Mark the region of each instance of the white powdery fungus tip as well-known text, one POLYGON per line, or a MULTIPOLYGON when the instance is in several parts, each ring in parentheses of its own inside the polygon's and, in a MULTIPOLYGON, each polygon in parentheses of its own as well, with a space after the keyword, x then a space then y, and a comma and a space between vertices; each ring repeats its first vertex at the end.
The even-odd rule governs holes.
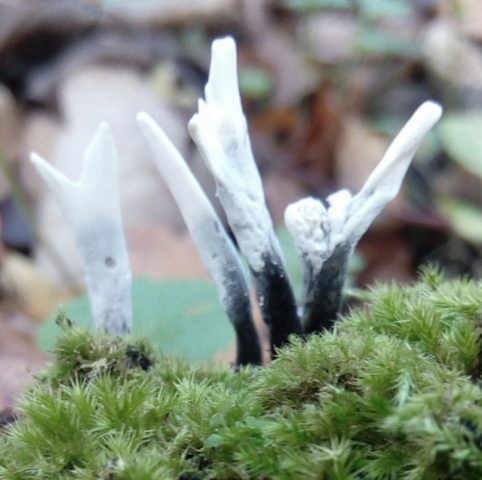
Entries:
POLYGON ((240 258, 226 233, 211 204, 200 186, 178 151, 155 121, 145 113, 140 113, 137 117, 139 127, 152 152, 157 169, 166 183, 180 210, 205 266, 217 287, 223 304, 226 308, 230 307, 229 290, 226 277, 226 269, 229 264, 233 273, 238 272, 238 288, 247 288, 240 258))
POLYGON ((198 113, 193 116, 188 126, 189 133, 196 144, 207 167, 214 177, 217 187, 217 193, 231 227, 243 254, 254 271, 258 272, 263 268, 265 255, 274 254, 280 258, 281 252, 274 235, 272 224, 265 202, 262 184, 253 156, 247 130, 247 123, 242 110, 237 78, 236 47, 234 40, 229 37, 213 41, 211 62, 208 82, 205 89, 205 100, 200 99, 198 103, 198 113))
POLYGON ((442 108, 434 102, 428 101, 423 104, 418 108, 393 141, 389 147, 382 160, 375 169, 367 180, 360 194, 376 189, 377 193, 380 198, 386 198, 387 202, 395 197, 398 193, 405 174, 415 153, 428 131, 437 123, 441 116, 442 112, 442 108))
POLYGON ((206 99, 208 103, 214 106, 219 106, 223 108, 227 108, 230 113, 236 115, 242 115, 241 101, 238 84, 236 46, 232 37, 226 37, 224 38, 215 40, 212 45, 212 54, 208 82, 205 88, 206 99))
POLYGON ((388 202, 394 199, 399 192, 405 175, 416 152, 429 130, 437 123, 442 113, 442 107, 435 102, 429 101, 421 105, 415 112, 392 142, 381 161, 371 174, 358 194, 354 196, 349 208, 349 213, 343 234, 346 240, 354 246, 388 202))
POLYGON ((119 201, 117 170, 117 156, 114 142, 107 124, 102 123, 93 140, 86 150, 83 161, 83 168, 80 178, 75 181, 70 180, 35 153, 31 154, 31 161, 48 187, 73 233, 78 248, 82 258, 92 311, 96 327, 101 328, 112 334, 124 334, 132 329, 131 275, 123 229, 119 201))
MULTIPOLYGON (((207 216, 218 219, 213 208, 179 152, 156 122, 146 113, 140 113, 137 117, 138 125, 153 154, 156 167, 166 183, 180 209, 189 230, 193 229, 198 231, 200 217, 207 216)), ((202 256, 208 245, 198 245, 202 256)))
POLYGON ((341 190, 327 197, 328 206, 322 216, 319 212, 325 208, 321 203, 317 207, 312 199, 305 199, 288 206, 285 215, 286 225, 293 237, 299 253, 315 272, 320 270, 320 266, 334 251, 337 246, 344 245, 352 249, 384 207, 390 201, 398 194, 404 177, 411 162, 424 137, 441 117, 442 109, 436 102, 428 101, 419 107, 392 142, 383 158, 371 174, 358 194, 353 196, 346 190, 341 190), (318 229, 313 226, 313 219, 319 217, 318 229))
POLYGON ((107 122, 106 121, 102 121, 99 126, 98 133, 106 135, 111 135, 110 128, 107 122))
POLYGON ((327 239, 326 233, 321 227, 326 225, 327 215, 327 211, 320 200, 309 197, 307 197, 289 205, 286 209, 284 214, 285 224, 287 228, 294 240, 296 249, 300 257, 311 266, 316 273, 320 271, 326 255, 327 247, 325 243, 327 239))
POLYGON ((270 341, 272 355, 276 355, 276 349, 287 342, 289 334, 301 331, 296 311, 294 296, 285 272, 280 245, 276 237, 266 204, 260 175, 254 160, 247 129, 247 123, 242 109, 237 77, 236 45, 230 37, 213 42, 212 55, 208 82, 205 89, 205 101, 200 101, 198 105, 199 109, 190 122, 188 128, 192 138, 196 144, 205 163, 215 179, 218 197, 226 214, 227 219, 241 251, 248 263, 255 281, 257 293, 264 320, 270 327, 270 341))
MULTIPOLYGON (((161 128, 157 124, 146 112, 140 112, 137 116, 137 122, 140 129, 149 146, 157 152, 157 148, 161 147, 163 155, 167 156, 167 160, 174 159, 175 162, 183 164, 184 162, 181 156, 177 150, 161 128)), ((158 169, 162 169, 164 174, 175 174, 176 172, 171 172, 172 161, 163 161, 163 156, 157 155, 155 157, 155 162, 158 169)))
POLYGON ((39 155, 35 152, 30 153, 30 160, 46 184, 51 188, 57 188, 62 185, 66 187, 69 186, 74 188, 79 185, 79 181, 75 182, 69 179, 55 169, 45 160, 39 155))

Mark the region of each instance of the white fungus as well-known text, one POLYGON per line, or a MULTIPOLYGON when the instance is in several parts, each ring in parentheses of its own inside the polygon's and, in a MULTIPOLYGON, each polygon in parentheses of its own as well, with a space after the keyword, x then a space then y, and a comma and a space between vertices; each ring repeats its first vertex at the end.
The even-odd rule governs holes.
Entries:
POLYGON ((214 41, 212 47, 212 55, 208 82, 205 89, 205 100, 199 99, 198 113, 194 115, 188 125, 189 131, 199 150, 207 166, 215 178, 218 196, 227 216, 228 222, 238 242, 240 249, 247 259, 250 266, 257 273, 263 268, 266 253, 281 258, 281 252, 273 230, 272 222, 267 209, 261 179, 252 152, 247 129, 247 123, 242 110, 237 78, 236 47, 234 40, 230 37, 214 41))
POLYGON ((70 180, 35 153, 31 153, 31 160, 56 201, 72 231, 83 262, 87 285, 95 326, 115 335, 125 334, 132 329, 131 273, 122 223, 119 201, 117 156, 114 143, 108 125, 104 123, 99 128, 93 140, 84 154, 82 175, 78 181, 70 180))
POLYGON ((247 284, 245 282, 241 261, 234 246, 227 235, 222 224, 208 199, 180 154, 161 129, 147 113, 140 113, 137 118, 139 127, 153 154, 156 166, 172 194, 179 208, 205 266, 212 278, 217 288, 224 306, 228 309, 230 302, 226 274, 227 264, 242 276, 243 286, 248 294, 247 284))
POLYGON ((438 104, 428 101, 419 107, 392 142, 383 158, 371 174, 358 194, 353 196, 346 190, 341 190, 327 197, 328 208, 318 200, 307 198, 298 201, 288 206, 285 212, 285 223, 293 238, 299 254, 315 274, 320 271, 324 261, 331 256, 337 246, 345 244, 352 250, 361 237, 388 202, 398 194, 404 177, 416 151, 427 133, 441 117, 442 109, 438 104))

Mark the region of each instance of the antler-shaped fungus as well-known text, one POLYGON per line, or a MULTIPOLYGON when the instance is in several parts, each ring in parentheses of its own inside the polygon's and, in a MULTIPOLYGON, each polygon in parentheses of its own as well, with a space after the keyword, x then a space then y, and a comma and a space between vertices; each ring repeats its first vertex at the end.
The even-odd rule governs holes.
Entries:
POLYGON ((337 316, 341 303, 347 262, 350 255, 361 237, 381 211, 399 192, 403 179, 415 153, 427 133, 441 117, 442 108, 434 102, 425 102, 412 116, 391 144, 382 160, 369 177, 360 192, 353 196, 346 190, 341 190, 327 197, 328 208, 322 202, 313 198, 305 198, 288 206, 285 212, 285 223, 294 239, 297 250, 304 264, 303 311, 302 322, 305 333, 318 332, 331 326, 337 316))
POLYGON ((276 349, 286 343, 290 334, 301 332, 294 295, 286 273, 280 247, 266 206, 261 179, 254 160, 247 131, 247 124, 242 110, 237 78, 236 47, 232 37, 213 41, 211 62, 208 82, 205 89, 205 100, 199 99, 199 112, 193 116, 188 126, 190 134, 198 147, 207 166, 215 178, 218 196, 227 216, 228 222, 235 236, 241 251, 248 261, 255 283, 259 302, 265 322, 269 328, 272 356, 276 349))
POLYGON ((131 331, 132 325, 131 276, 119 202, 117 156, 114 143, 108 126, 104 123, 99 128, 93 140, 84 154, 82 175, 78 181, 71 181, 34 152, 31 156, 31 160, 53 195, 72 231, 83 261, 91 307, 96 327, 115 335, 121 335, 131 331))
POLYGON ((239 255, 205 194, 180 154, 161 129, 147 114, 141 112, 138 116, 138 124, 153 154, 157 168, 164 179, 177 203, 205 266, 212 278, 218 290, 222 304, 235 330, 237 338, 237 365, 254 364, 259 366, 262 362, 261 349, 258 336, 253 321, 248 287, 239 255))

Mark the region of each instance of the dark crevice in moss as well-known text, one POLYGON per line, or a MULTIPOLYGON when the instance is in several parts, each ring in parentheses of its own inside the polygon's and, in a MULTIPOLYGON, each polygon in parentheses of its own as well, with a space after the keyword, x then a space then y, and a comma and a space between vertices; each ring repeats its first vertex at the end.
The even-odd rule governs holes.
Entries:
POLYGON ((471 376, 475 382, 480 382, 482 378, 482 315, 479 316, 479 320, 476 325, 476 329, 479 334, 479 345, 480 345, 478 354, 476 359, 475 364, 471 372, 471 376))
POLYGON ((12 424, 16 421, 18 417, 11 407, 8 407, 0 411, 0 434, 4 431, 12 424))

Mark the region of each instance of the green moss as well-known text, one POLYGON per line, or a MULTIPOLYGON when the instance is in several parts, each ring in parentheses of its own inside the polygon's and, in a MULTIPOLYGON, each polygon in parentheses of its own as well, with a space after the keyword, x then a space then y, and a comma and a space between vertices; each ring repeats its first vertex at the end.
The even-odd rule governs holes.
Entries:
POLYGON ((196 366, 153 352, 146 341, 130 338, 121 340, 95 335, 61 321, 66 334, 57 343, 55 361, 22 398, 19 420, 0 435, 0 479, 100 479, 104 480, 183 479, 424 479, 482 479, 482 393, 480 380, 482 283, 465 281, 444 282, 437 273, 429 269, 418 284, 408 287, 376 286, 369 293, 369 305, 352 313, 338 323, 334 332, 311 336, 308 340, 294 339, 268 368, 245 368, 238 372, 219 366, 196 366))

